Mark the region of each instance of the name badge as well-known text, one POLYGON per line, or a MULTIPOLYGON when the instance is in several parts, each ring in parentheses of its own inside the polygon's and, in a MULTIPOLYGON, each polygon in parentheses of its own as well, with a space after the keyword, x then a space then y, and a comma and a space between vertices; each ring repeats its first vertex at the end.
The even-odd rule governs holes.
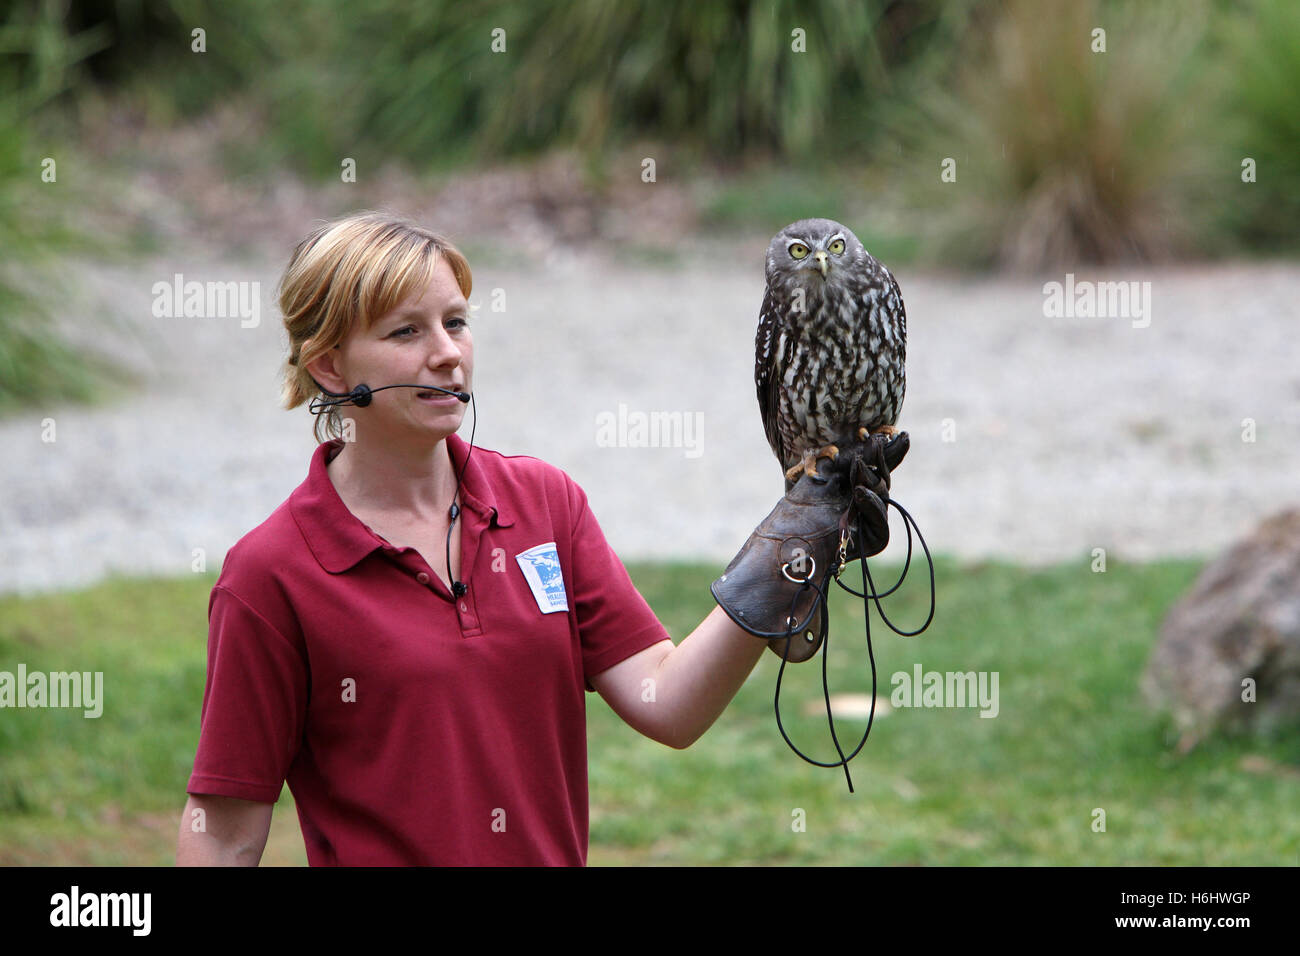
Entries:
POLYGON ((533 547, 516 555, 516 559, 531 590, 541 612, 545 614, 568 610, 567 595, 565 589, 557 550, 554 541, 533 547))

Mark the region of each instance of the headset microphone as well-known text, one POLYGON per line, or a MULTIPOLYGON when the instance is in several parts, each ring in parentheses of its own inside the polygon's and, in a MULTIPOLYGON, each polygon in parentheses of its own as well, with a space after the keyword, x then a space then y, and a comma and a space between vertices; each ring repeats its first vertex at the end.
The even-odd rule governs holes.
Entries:
MULTIPOLYGON (((348 406, 365 407, 371 404, 373 393, 389 388, 404 387, 418 388, 424 391, 440 392, 454 396, 462 403, 470 403, 473 394, 436 386, 421 384, 395 384, 373 389, 363 383, 358 385, 348 393, 336 393, 324 388, 313 377, 314 382, 323 394, 331 397, 330 399, 314 398, 309 405, 309 411, 318 416, 335 407, 348 406)), ((450 509, 446 546, 447 569, 450 575, 450 542, 453 528, 461 510, 455 499, 459 497, 462 476, 474 449, 474 433, 476 429, 477 419, 475 406, 475 416, 465 461, 461 469, 456 470, 456 487, 450 509)), ((452 591, 456 598, 464 596, 468 590, 468 584, 453 579, 452 591)))
POLYGON ((396 384, 373 389, 363 383, 357 386, 349 393, 334 393, 316 383, 324 395, 332 396, 328 400, 317 397, 310 402, 309 409, 313 414, 320 415, 331 408, 352 405, 358 407, 365 407, 371 404, 373 393, 389 388, 402 387, 418 388, 424 391, 433 391, 455 396, 462 403, 468 403, 472 397, 470 393, 425 384, 396 384))

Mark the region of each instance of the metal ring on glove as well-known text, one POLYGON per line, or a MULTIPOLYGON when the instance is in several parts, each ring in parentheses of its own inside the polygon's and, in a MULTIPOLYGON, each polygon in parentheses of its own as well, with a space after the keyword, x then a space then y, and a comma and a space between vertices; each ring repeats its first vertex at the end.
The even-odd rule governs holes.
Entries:
MULTIPOLYGON (((817 640, 817 637, 812 630, 806 630, 803 636, 806 643, 811 644, 817 640)), ((787 617, 787 625, 791 630, 791 638, 793 639, 794 636, 793 631, 797 622, 793 617, 787 617)))
POLYGON ((804 555, 798 560, 810 562, 811 567, 806 577, 799 579, 790 576, 790 562, 784 563, 781 567, 781 571, 784 577, 792 583, 799 584, 807 584, 811 582, 816 572, 816 567, 815 558, 810 555, 804 555))

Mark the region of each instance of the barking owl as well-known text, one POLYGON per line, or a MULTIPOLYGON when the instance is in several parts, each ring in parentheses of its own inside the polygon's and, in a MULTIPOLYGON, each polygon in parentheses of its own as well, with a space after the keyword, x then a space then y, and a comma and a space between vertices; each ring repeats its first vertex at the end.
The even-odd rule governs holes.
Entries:
POLYGON ((891 272, 868 253, 851 230, 829 219, 805 219, 787 226, 772 239, 766 257, 766 287, 756 339, 755 384, 767 440, 786 471, 787 492, 802 473, 815 474, 817 458, 838 456, 837 443, 851 443, 877 431, 892 435, 904 397, 906 317, 900 290, 891 272))

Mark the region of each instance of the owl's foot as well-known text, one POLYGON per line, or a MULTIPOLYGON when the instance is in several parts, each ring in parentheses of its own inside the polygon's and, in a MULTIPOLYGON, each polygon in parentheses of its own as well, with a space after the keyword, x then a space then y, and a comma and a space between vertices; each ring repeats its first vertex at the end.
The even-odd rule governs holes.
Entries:
POLYGON ((873 431, 864 426, 859 428, 857 433, 859 440, 866 441, 870 434, 883 434, 892 439, 898 432, 897 428, 891 425, 884 425, 877 428, 873 431))
POLYGON ((809 450, 804 452, 800 463, 787 470, 786 479, 791 482, 796 482, 803 474, 817 478, 817 461, 823 458, 828 458, 833 461, 839 456, 839 448, 834 445, 828 445, 818 450, 809 450))

